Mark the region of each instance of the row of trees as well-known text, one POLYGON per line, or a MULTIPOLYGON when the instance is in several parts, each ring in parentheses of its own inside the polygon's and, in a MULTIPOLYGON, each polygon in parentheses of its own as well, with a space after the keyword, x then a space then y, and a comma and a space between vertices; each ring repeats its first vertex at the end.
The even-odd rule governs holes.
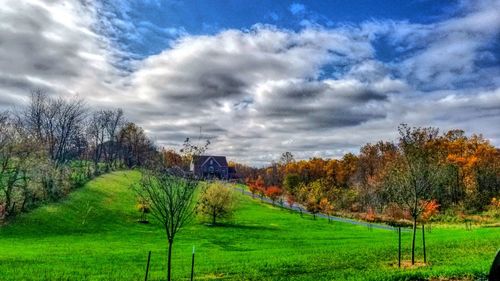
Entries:
POLYGON ((370 210, 381 213, 398 197, 407 197, 402 186, 410 184, 402 181, 412 176, 411 180, 426 183, 418 193, 425 193, 429 199, 435 199, 442 210, 457 209, 467 212, 479 212, 486 209, 494 197, 498 197, 500 190, 500 151, 481 136, 475 135, 468 138, 462 130, 453 130, 441 135, 436 128, 411 128, 403 124, 399 129, 400 137, 397 143, 380 142, 363 146, 358 155, 348 153, 341 159, 330 159, 314 158, 307 160, 295 161, 291 153, 284 153, 280 160, 266 168, 241 170, 245 172, 243 176, 252 182, 258 182, 263 186, 278 186, 302 203, 309 200, 318 202, 322 198, 309 198, 315 194, 334 202, 336 209, 352 212, 366 212, 370 210), (416 172, 423 173, 422 178, 417 178, 416 172))
POLYGON ((122 109, 90 111, 83 100, 77 98, 67 99, 51 97, 41 91, 34 91, 27 106, 18 109, 0 113, 0 221, 4 221, 20 212, 26 211, 42 202, 56 200, 62 197, 91 178, 104 172, 125 167, 143 166, 157 158, 156 150, 141 128, 130 122, 126 122, 122 109))
POLYGON ((295 161, 291 153, 284 153, 279 162, 262 169, 253 169, 248 175, 247 182, 251 190, 264 196, 271 185, 283 189, 287 202, 297 202, 313 214, 320 212, 330 215, 333 211, 345 213, 363 213, 362 218, 373 221, 378 217, 397 223, 403 220, 410 220, 413 227, 412 262, 414 262, 415 237, 418 222, 424 223, 437 213, 438 208, 445 212, 468 213, 480 212, 493 207, 500 194, 500 151, 481 136, 475 135, 468 138, 462 130, 453 130, 440 135, 437 128, 412 128, 404 124, 398 128, 400 137, 396 143, 386 142, 365 145, 361 149, 359 155, 347 154, 340 160, 315 158, 308 160, 295 161))

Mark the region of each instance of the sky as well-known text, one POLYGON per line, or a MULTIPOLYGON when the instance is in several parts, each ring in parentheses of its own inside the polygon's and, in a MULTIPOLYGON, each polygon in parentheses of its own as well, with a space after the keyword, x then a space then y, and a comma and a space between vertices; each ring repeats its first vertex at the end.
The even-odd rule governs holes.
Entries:
POLYGON ((442 1, 420 0, 396 1, 335 0, 327 1, 240 1, 221 0, 189 1, 167 0, 131 1, 96 1, 2 0, 0 7, 0 111, 26 104, 31 91, 41 88, 51 96, 83 97, 91 108, 123 108, 129 120, 143 127, 158 146, 178 149, 186 137, 212 139, 208 153, 228 156, 230 160, 260 166, 279 159, 281 153, 290 150, 298 160, 313 157, 337 158, 348 152, 357 153, 362 145, 380 140, 393 141, 397 139, 397 125, 402 124, 439 127, 443 131, 459 128, 469 133, 482 134, 500 147, 500 0, 442 1))

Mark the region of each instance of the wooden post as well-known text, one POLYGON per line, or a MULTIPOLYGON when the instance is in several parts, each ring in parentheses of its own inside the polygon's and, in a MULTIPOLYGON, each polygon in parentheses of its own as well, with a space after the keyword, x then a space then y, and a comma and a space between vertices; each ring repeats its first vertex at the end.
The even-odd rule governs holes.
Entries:
POLYGON ((401 227, 398 227, 398 238, 399 236, 398 243, 398 266, 400 269, 401 265, 401 227))
POLYGON ((195 248, 193 245, 192 257, 192 261, 191 274, 191 279, 189 280, 193 281, 194 279, 194 270, 195 254, 195 248))
POLYGON ((425 235, 425 225, 426 224, 422 223, 422 233, 423 245, 423 249, 424 263, 426 263, 426 252, 425 235))
POLYGON ((148 277, 149 267, 150 265, 151 251, 149 251, 148 256, 147 264, 146 268, 145 279, 143 280, 147 281, 148 277))

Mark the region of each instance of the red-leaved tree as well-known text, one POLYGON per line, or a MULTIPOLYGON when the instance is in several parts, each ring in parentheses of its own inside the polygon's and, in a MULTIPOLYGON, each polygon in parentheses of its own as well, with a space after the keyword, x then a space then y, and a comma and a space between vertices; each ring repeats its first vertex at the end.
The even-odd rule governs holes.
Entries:
POLYGON ((272 200, 273 205, 280 196, 282 196, 283 192, 283 190, 277 186, 270 186, 265 189, 265 196, 272 200))

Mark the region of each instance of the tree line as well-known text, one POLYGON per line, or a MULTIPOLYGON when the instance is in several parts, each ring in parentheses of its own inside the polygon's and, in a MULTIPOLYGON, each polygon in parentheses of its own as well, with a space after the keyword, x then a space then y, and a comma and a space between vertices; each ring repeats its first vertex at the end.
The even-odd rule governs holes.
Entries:
POLYGON ((121 109, 113 109, 92 111, 86 105, 83 99, 75 98, 65 99, 51 97, 39 89, 32 93, 27 105, 0 113, 0 222, 48 201, 56 201, 95 176, 117 169, 148 165, 149 161, 155 161, 158 153, 152 141, 147 137, 142 128, 131 122, 127 121, 121 109))
POLYGON ((329 210, 354 214, 361 213, 369 220, 379 216, 384 216, 388 219, 410 219, 425 210, 425 202, 433 202, 438 205, 441 212, 455 214, 467 214, 485 211, 500 196, 500 150, 480 135, 467 136, 463 130, 453 130, 440 134, 437 128, 413 128, 403 124, 399 128, 399 139, 395 142, 381 142, 363 145, 358 155, 348 153, 340 159, 314 158, 296 161, 290 152, 283 153, 281 159, 267 167, 258 169, 238 164, 241 177, 245 178, 251 191, 265 196, 271 188, 274 194, 279 193, 275 188, 280 188, 287 201, 300 203, 313 213, 329 210))
POLYGON ((415 264, 415 252, 417 225, 421 223, 424 246, 424 262, 426 261, 424 231, 425 223, 434 218, 439 211, 466 222, 471 221, 470 214, 488 211, 486 216, 496 220, 500 218, 500 151, 480 135, 466 136, 463 130, 452 130, 440 135, 438 128, 426 127, 411 127, 403 124, 398 127, 399 137, 397 142, 380 142, 363 146, 357 156, 349 152, 340 159, 330 159, 314 158, 307 160, 296 161, 290 152, 283 153, 279 161, 261 169, 254 169, 247 167, 239 172, 246 172, 246 182, 252 194, 269 197, 273 202, 277 200, 286 201, 291 208, 295 204, 313 214, 314 218, 320 212, 329 216, 335 213, 345 216, 352 216, 369 221, 383 221, 396 226, 411 225, 413 230, 411 250, 411 263, 415 264))

